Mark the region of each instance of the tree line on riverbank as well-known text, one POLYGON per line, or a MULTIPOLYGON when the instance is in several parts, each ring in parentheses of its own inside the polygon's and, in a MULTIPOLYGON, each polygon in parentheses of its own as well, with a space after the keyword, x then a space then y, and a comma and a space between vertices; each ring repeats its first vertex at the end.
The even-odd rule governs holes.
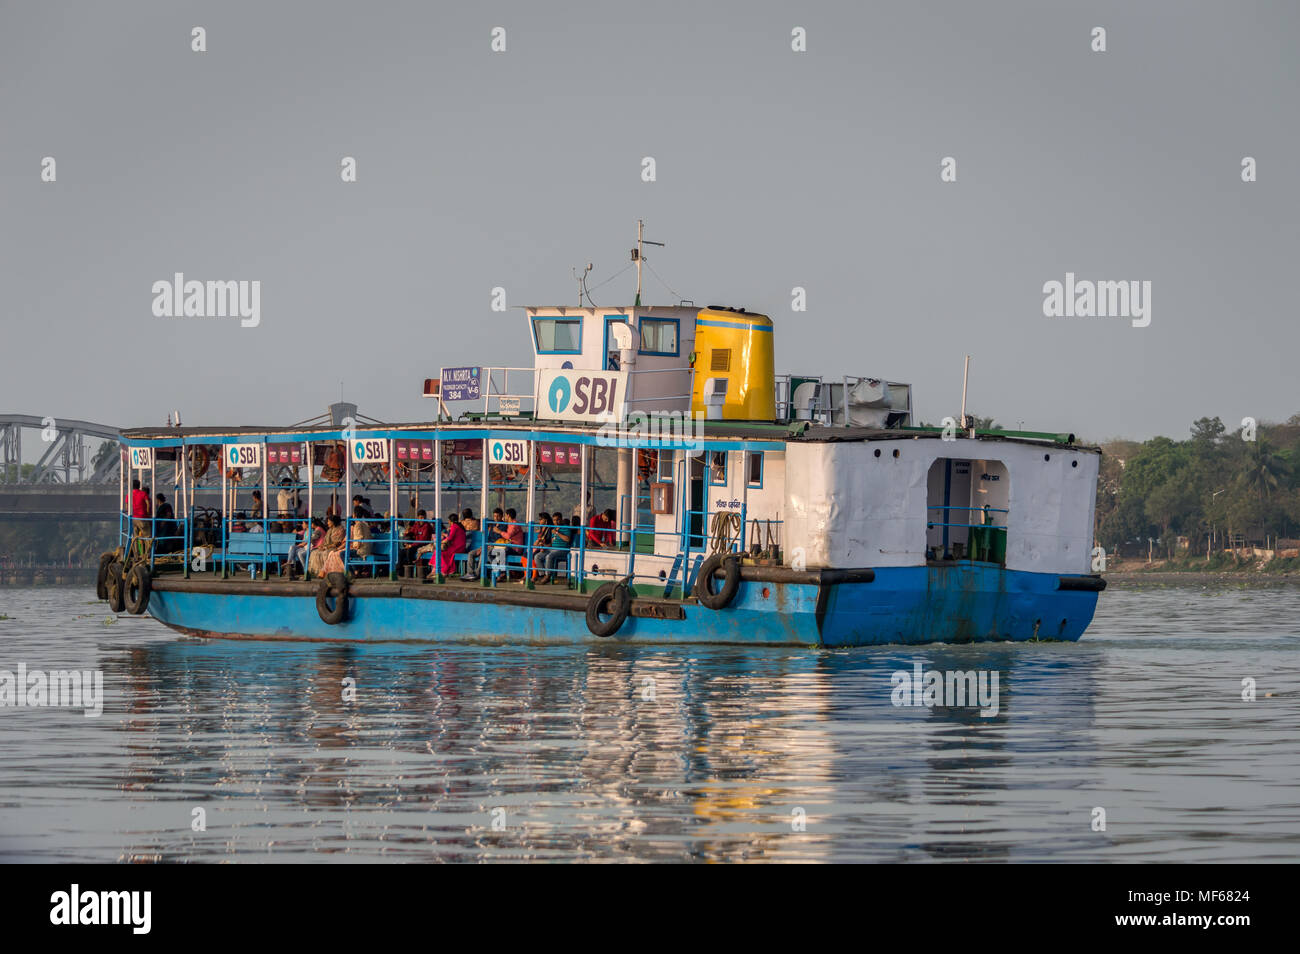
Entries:
POLYGON ((1096 539, 1109 553, 1146 554, 1148 550, 1167 558, 1179 555, 1181 536, 1187 553, 1208 554, 1235 546, 1271 546, 1300 537, 1300 413, 1281 424, 1264 423, 1228 431, 1219 417, 1197 419, 1184 441, 1159 436, 1144 442, 1114 440, 1102 443, 1103 454, 1097 492, 1096 539))

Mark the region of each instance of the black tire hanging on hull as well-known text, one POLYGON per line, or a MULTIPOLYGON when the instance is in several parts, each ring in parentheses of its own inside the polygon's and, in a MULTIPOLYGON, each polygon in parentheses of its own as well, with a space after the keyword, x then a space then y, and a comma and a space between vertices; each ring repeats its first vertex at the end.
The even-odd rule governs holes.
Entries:
POLYGON ((125 609, 125 602, 124 597, 125 583, 123 577, 123 564, 119 562, 112 562, 106 572, 106 597, 110 610, 115 613, 122 613, 125 609))
POLYGON ((109 551, 102 554, 100 558, 96 584, 97 600, 108 600, 107 579, 109 566, 116 561, 117 557, 116 551, 109 551))
POLYGON ((628 587, 622 582, 610 582, 602 585, 593 593, 587 604, 586 611, 586 623, 593 635, 604 638, 611 636, 619 630, 630 613, 631 599, 628 587), (608 619, 600 618, 603 611, 608 613, 608 619))
POLYGON ((123 601, 126 610, 133 615, 142 615, 147 609, 151 594, 151 571, 146 563, 141 562, 136 564, 124 580, 123 591, 123 601))
POLYGON ((701 604, 713 610, 719 610, 729 605, 737 594, 740 582, 740 570, 739 561, 734 554, 716 553, 706 559, 698 572, 693 593, 701 604), (715 592, 712 587, 713 581, 719 570, 725 572, 722 586, 715 592))
POLYGON ((343 573, 331 573, 317 585, 316 606, 322 621, 329 625, 335 625, 341 623, 347 615, 348 585, 343 573), (335 601, 332 607, 329 602, 332 597, 335 601))

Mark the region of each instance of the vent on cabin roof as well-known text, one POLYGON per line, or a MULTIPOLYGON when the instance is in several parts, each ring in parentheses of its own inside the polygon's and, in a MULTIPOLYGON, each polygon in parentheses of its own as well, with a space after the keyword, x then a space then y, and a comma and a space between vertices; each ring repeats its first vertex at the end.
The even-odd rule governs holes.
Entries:
POLYGON ((710 370, 713 372, 729 372, 731 359, 731 349, 712 349, 710 370))

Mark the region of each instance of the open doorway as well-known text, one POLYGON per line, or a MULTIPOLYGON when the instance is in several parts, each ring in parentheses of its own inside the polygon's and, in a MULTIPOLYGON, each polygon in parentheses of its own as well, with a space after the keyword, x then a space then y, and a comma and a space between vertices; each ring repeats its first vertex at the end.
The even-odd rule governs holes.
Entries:
POLYGON ((926 560, 936 562, 965 561, 1005 565, 1009 501, 1009 476, 1006 466, 998 460, 939 458, 932 465, 928 475, 926 525, 926 560))

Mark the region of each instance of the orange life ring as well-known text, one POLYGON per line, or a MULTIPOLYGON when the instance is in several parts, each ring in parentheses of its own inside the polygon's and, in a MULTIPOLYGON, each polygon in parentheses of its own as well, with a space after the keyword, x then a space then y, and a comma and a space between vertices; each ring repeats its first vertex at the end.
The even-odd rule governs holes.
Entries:
POLYGON ((322 480, 331 482, 339 480, 343 475, 341 463, 341 452, 336 444, 326 454, 322 467, 321 476, 322 480))
POLYGON ((648 480, 656 473, 658 452, 642 449, 638 449, 638 475, 640 480, 648 480))
POLYGON ((193 479, 197 480, 203 478, 209 469, 210 461, 210 453, 206 447, 199 445, 191 448, 189 452, 189 462, 193 479))
MULTIPOLYGON (((400 460, 397 464, 397 475, 399 480, 404 480, 409 478, 410 474, 410 468, 408 463, 400 460)), ((385 463, 381 465, 382 472, 387 476, 390 472, 390 463, 385 463)))

